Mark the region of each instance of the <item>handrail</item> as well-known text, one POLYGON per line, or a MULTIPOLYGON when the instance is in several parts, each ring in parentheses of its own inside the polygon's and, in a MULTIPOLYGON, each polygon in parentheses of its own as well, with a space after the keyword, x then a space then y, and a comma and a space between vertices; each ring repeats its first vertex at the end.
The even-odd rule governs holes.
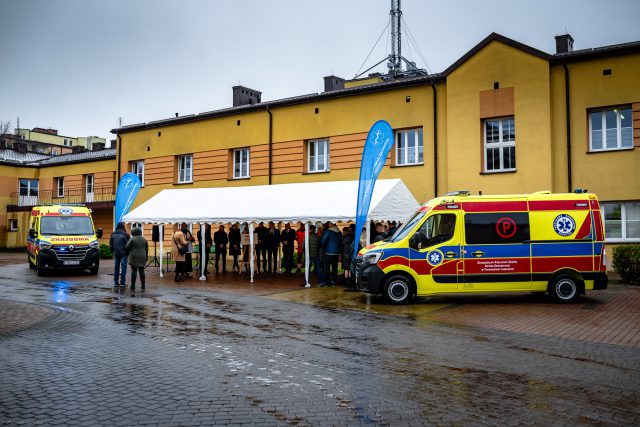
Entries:
POLYGON ((63 195, 59 197, 57 189, 45 190, 41 190, 33 195, 20 195, 20 192, 14 192, 10 194, 10 201, 7 206, 35 206, 41 204, 85 203, 107 202, 111 202, 115 200, 114 188, 112 184, 108 186, 93 186, 93 193, 87 194, 85 186, 79 187, 65 187, 63 195))

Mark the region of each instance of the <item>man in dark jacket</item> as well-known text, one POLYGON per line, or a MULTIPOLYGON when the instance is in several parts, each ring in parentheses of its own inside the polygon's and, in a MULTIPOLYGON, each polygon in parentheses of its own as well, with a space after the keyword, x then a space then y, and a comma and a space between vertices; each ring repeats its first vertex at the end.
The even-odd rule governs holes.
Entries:
POLYGON ((228 236, 226 232, 224 231, 225 227, 224 225, 220 225, 219 229, 216 233, 215 231, 213 239, 216 247, 216 255, 215 264, 216 274, 219 270, 219 261, 221 254, 223 259, 222 263, 223 273, 226 273, 226 258, 227 252, 228 236))
POLYGON ((327 224, 327 228, 323 233, 320 245, 323 250, 324 257, 323 278, 319 285, 320 286, 335 285, 337 278, 337 271, 339 258, 342 251, 342 233, 335 224, 328 222, 327 224))
POLYGON ((258 274, 261 270, 260 265, 260 260, 262 256, 262 271, 267 272, 267 249, 266 245, 267 233, 267 228, 265 227, 263 222, 260 222, 258 226, 255 230, 258 240, 255 246, 256 262, 258 274))
POLYGON ((129 239, 129 235, 126 232, 124 223, 120 222, 116 225, 116 229, 112 234, 110 238, 110 250, 114 257, 114 261, 115 265, 114 270, 114 291, 118 291, 118 285, 124 290, 126 283, 127 260, 128 260, 126 249, 126 245, 129 239))
POLYGON ((291 228, 290 224, 287 223, 281 235, 281 240, 283 247, 283 258, 284 268, 286 273, 291 273, 293 266, 293 261, 294 243, 296 240, 296 232, 291 228))
POLYGON ((275 229, 275 225, 272 220, 269 223, 269 227, 266 234, 266 244, 268 255, 268 272, 271 273, 272 271, 272 265, 273 267, 273 273, 277 272, 277 264, 278 252, 280 241, 280 233, 278 229, 275 229))

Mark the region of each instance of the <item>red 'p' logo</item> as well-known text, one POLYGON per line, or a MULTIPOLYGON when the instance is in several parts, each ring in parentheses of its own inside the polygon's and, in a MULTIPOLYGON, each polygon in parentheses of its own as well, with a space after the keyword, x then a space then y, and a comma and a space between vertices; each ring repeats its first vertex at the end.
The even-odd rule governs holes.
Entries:
POLYGON ((516 231, 516 225, 515 221, 511 218, 507 217, 503 217, 498 220, 496 224, 496 230, 499 236, 505 239, 511 238, 515 235, 516 231))

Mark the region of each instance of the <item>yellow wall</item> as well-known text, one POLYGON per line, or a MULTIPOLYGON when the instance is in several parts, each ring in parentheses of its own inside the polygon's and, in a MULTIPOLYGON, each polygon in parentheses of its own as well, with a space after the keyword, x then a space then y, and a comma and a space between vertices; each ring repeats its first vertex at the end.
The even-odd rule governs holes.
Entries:
POLYGON ((26 238, 28 215, 26 219, 18 213, 7 212, 6 206, 12 202, 11 194, 19 192, 19 178, 33 179, 38 177, 38 169, 34 168, 20 167, 4 165, 0 165, 0 206, 2 206, 2 210, 0 210, 0 247, 16 247, 21 246, 20 242, 24 242, 26 238), (9 219, 18 219, 18 231, 8 231, 9 219))
POLYGON ((508 194, 548 190, 552 188, 552 155, 550 141, 551 136, 550 117, 549 66, 547 61, 497 41, 493 41, 451 73, 447 79, 447 149, 448 191, 469 190, 476 194, 481 191, 485 194, 508 194), (498 82, 501 88, 514 88, 514 102, 516 161, 516 173, 483 173, 483 126, 480 115, 480 92, 493 89, 494 82, 498 82))

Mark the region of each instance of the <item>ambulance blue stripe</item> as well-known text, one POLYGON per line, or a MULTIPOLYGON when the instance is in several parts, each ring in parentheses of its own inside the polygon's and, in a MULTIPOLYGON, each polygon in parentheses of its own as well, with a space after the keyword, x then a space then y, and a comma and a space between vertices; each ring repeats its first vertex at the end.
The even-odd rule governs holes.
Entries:
POLYGON ((593 254, 593 246, 592 242, 587 242, 583 243, 556 243, 532 244, 532 256, 537 257, 570 256, 587 256, 593 254))
POLYGON ((526 244, 507 244, 503 245, 469 245, 465 246, 466 253, 465 258, 475 258, 473 252, 479 251, 485 254, 478 258, 511 258, 530 257, 530 245, 526 244))

